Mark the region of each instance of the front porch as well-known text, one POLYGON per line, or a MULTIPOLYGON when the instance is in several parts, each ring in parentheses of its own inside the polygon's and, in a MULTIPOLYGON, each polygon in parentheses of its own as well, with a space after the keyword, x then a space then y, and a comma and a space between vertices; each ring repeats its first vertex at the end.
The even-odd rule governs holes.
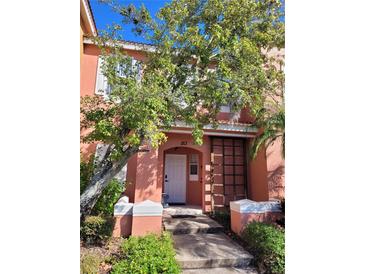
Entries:
POLYGON ((268 199, 268 186, 265 174, 266 163, 260 158, 253 162, 249 162, 247 154, 248 137, 208 136, 204 135, 202 145, 194 144, 192 136, 188 134, 167 133, 168 140, 157 149, 145 148, 132 157, 128 164, 126 180, 128 184, 125 194, 129 197, 130 201, 135 203, 144 201, 148 199, 152 201, 161 203, 164 195, 163 202, 170 204, 190 205, 200 207, 203 212, 211 212, 212 210, 229 209, 229 202, 246 198, 263 201, 268 199))
MULTIPOLYGON (((230 202, 245 199, 250 199, 256 201, 265 201, 269 200, 267 169, 265 154, 260 154, 254 161, 250 161, 247 154, 247 149, 250 137, 243 135, 242 137, 230 136, 208 135, 203 135, 203 145, 195 145, 191 134, 181 133, 167 133, 168 140, 157 149, 144 147, 128 161, 126 180, 127 184, 125 194, 128 198, 128 206, 123 204, 122 208, 130 208, 128 223, 132 223, 132 235, 140 235, 150 232, 157 232, 162 230, 162 216, 183 215, 192 215, 197 216, 206 213, 219 210, 229 211, 230 202), (161 205, 166 203, 171 206, 163 210, 161 205), (153 205, 156 210, 152 212, 148 209, 153 205), (151 226, 144 226, 147 221, 151 226)), ((119 213, 126 215, 124 211, 119 213)))

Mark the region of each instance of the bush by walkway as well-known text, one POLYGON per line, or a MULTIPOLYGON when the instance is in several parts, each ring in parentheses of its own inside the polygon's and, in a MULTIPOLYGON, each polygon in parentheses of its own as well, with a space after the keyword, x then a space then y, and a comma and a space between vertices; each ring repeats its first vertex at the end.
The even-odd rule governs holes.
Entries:
POLYGON ((132 273, 147 274, 167 273, 171 274, 180 273, 180 269, 175 258, 175 252, 172 243, 171 235, 165 232, 160 236, 151 234, 143 237, 130 237, 128 240, 124 241, 121 248, 122 252, 122 260, 121 260, 113 265, 112 274, 132 273))
POLYGON ((278 228, 268 224, 256 222, 253 222, 247 225, 241 236, 242 236, 244 242, 247 249, 255 258, 256 263, 261 273, 270 273, 281 274, 285 272, 285 238, 284 231, 278 228))

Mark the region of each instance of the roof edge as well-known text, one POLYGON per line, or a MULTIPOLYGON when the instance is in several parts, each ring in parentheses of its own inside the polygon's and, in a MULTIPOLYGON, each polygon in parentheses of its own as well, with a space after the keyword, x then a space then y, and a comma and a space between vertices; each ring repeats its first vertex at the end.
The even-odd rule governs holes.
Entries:
POLYGON ((93 36, 97 36, 98 34, 94 18, 93 14, 89 0, 81 0, 83 9, 85 10, 86 15, 88 23, 91 29, 91 31, 93 36))

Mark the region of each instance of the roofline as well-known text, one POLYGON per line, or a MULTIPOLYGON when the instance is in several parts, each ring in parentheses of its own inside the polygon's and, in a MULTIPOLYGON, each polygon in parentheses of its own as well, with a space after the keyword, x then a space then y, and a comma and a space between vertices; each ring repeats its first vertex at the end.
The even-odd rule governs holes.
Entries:
MULTIPOLYGON (((124 40, 120 40, 122 41, 110 42, 106 42, 107 47, 108 46, 112 46, 114 42, 115 43, 124 49, 135 50, 139 51, 143 51, 154 52, 156 49, 156 47, 150 44, 145 43, 128 41, 124 40)), ((84 41, 83 39, 84 44, 89 44, 93 45, 97 44, 90 38, 86 37, 84 37, 84 41)))
POLYGON ((81 1, 86 12, 88 22, 91 28, 91 29, 93 36, 97 36, 98 34, 94 18, 90 3, 89 4, 89 0, 81 0, 81 1))
MULTIPOLYGON (((241 134, 255 135, 259 131, 256 127, 251 124, 237 123, 225 123, 219 122, 217 126, 218 127, 216 127, 211 124, 204 125, 203 128, 204 131, 208 130, 228 132, 233 132, 241 134)), ((176 130, 180 128, 181 129, 188 130, 192 129, 192 126, 191 126, 186 123, 182 121, 175 121, 173 127, 176 130)))
MULTIPOLYGON (((156 50, 156 46, 155 45, 141 42, 129 41, 125 40, 121 40, 119 41, 107 42, 106 45, 111 47, 113 43, 117 43, 116 44, 124 49, 126 49, 140 51, 154 52, 156 50)), ((274 48, 268 51, 262 50, 262 53, 272 55, 276 55, 276 57, 284 57, 284 52, 285 48, 274 48)), ((91 39, 87 37, 84 37, 84 41, 82 41, 86 44, 95 44, 95 42, 91 39)))
MULTIPOLYGON (((232 137, 237 137, 244 138, 242 137, 249 138, 255 138, 255 135, 253 134, 239 132, 221 131, 212 131, 204 130, 203 133, 203 135, 208 136, 213 136, 232 137)), ((164 132, 169 133, 186 134, 190 135, 192 134, 192 130, 190 129, 171 129, 169 130, 163 130, 164 132)))

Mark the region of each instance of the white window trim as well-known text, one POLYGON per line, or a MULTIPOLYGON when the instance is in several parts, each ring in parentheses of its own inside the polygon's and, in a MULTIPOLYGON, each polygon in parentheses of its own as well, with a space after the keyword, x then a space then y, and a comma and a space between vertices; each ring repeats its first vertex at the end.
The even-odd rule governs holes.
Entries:
POLYGON ((225 113, 231 113, 231 107, 228 105, 222 105, 220 108, 220 112, 225 113))
MULTIPOLYGON (((110 91, 110 87, 105 76, 103 75, 101 70, 102 70, 103 59, 99 56, 98 60, 96 77, 95 86, 95 94, 103 96, 105 100, 109 99, 110 91)), ((142 65, 138 66, 137 67, 139 71, 138 72, 137 81, 141 82, 142 74, 142 65)), ((132 57, 132 65, 135 66, 138 61, 138 60, 132 57)), ((119 65, 118 67, 118 74, 121 78, 126 76, 121 75, 119 69, 119 65)))
POLYGON ((106 82, 105 76, 101 73, 101 69, 103 62, 103 60, 100 55, 98 58, 96 77, 95 86, 95 94, 99 95, 103 95, 105 94, 105 90, 104 90, 106 85, 105 84, 105 80, 106 82))
POLYGON ((199 154, 193 154, 197 156, 197 162, 192 164, 191 159, 192 153, 189 157, 189 181, 199 181, 199 154), (197 167, 197 174, 191 174, 191 167, 192 165, 196 165, 197 167))

